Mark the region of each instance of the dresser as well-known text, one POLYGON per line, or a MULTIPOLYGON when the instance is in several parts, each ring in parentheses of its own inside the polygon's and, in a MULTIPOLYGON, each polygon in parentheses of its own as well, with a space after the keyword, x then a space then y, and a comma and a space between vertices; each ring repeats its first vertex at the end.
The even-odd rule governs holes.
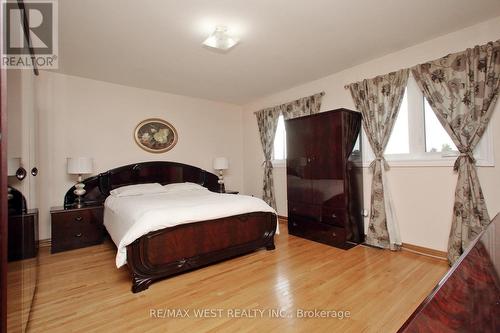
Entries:
POLYGON ((347 249, 364 241, 364 232, 362 210, 363 191, 362 182, 361 147, 354 148, 358 140, 361 124, 361 113, 345 109, 338 109, 308 116, 291 119, 285 122, 287 137, 287 190, 288 212, 288 229, 290 234, 337 247, 347 249))
POLYGON ((500 214, 498 214, 480 235, 475 239, 458 259, 442 279, 408 319, 397 333, 417 333, 421 332, 438 333, 470 332, 493 333, 500 333, 500 214))
POLYGON ((51 224, 52 228, 51 245, 51 252, 55 253, 95 245, 102 243, 104 238, 103 214, 104 208, 101 204, 96 206, 85 206, 80 208, 51 207, 51 224))

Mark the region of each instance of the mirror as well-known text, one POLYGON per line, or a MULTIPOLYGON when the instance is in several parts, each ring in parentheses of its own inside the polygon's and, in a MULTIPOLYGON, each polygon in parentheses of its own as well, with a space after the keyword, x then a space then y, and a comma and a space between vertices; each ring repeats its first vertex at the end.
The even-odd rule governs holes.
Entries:
POLYGON ((38 261, 38 213, 35 206, 36 202, 36 178, 34 177, 38 172, 35 166, 36 154, 35 134, 36 126, 36 116, 34 108, 34 79, 33 72, 29 70, 9 69, 7 73, 7 129, 9 136, 7 147, 8 171, 8 222, 7 226, 8 248, 7 255, 8 259, 7 270, 7 332, 25 332, 28 326, 29 316, 34 296, 37 279, 38 261), (32 171, 28 173, 25 168, 32 171))

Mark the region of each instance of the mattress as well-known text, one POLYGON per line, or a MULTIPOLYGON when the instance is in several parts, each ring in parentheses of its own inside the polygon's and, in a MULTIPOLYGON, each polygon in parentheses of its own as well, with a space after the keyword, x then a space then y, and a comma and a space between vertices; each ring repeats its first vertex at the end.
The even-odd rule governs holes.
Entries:
POLYGON ((166 191, 157 193, 146 193, 127 196, 119 196, 109 195, 105 202, 104 217, 104 225, 117 247, 116 266, 120 267, 126 264, 127 260, 126 246, 132 243, 137 239, 150 232, 182 224, 210 220, 254 212, 277 212, 261 199, 250 196, 214 193, 203 187, 199 186, 176 184, 177 186, 166 191))

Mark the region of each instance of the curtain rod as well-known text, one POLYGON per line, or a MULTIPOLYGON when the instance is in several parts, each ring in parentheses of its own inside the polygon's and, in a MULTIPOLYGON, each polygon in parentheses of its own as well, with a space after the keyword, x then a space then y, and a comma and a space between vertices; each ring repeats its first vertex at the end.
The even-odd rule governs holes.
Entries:
MULTIPOLYGON (((313 94, 305 97, 299 98, 295 100, 288 102, 276 105, 271 107, 267 107, 258 111, 255 111, 254 114, 255 114, 265 109, 267 109, 275 107, 282 105, 291 103, 301 99, 304 98, 310 97, 319 94, 317 93, 318 94, 313 94)), ((319 93, 322 96, 326 95, 325 94, 325 92, 323 91, 319 93)))
MULTIPOLYGON (((470 49, 473 49, 477 47, 482 47, 487 45, 491 43, 495 43, 500 42, 500 39, 499 39, 495 41, 490 41, 484 44, 478 45, 476 45, 471 48, 467 48, 467 49, 463 51, 453 52, 455 53, 449 53, 448 55, 444 55, 447 56, 464 52, 470 49)), ((409 71, 409 76, 412 76, 412 71, 411 69, 416 66, 411 66, 407 68, 402 68, 393 72, 397 72, 404 69, 408 69, 409 71)), ((344 85, 344 89, 349 89, 350 85, 354 83, 356 82, 354 82, 349 84, 344 85)), ((432 60, 430 61, 435 61, 441 59, 443 57, 432 60)), ((381 75, 376 76, 376 77, 386 75, 390 73, 391 73, 390 71, 389 73, 381 75)))
MULTIPOLYGON (((408 69, 409 71, 409 77, 413 77, 413 75, 411 69, 413 67, 408 67, 410 68, 402 68, 396 71, 390 72, 389 73, 376 76, 375 78, 377 77, 386 75, 390 73, 397 72, 401 70, 408 69)), ((349 89, 351 84, 357 83, 355 82, 352 83, 344 85, 344 89, 349 89)), ((357 82, 362 82, 363 80, 359 81, 357 82)))

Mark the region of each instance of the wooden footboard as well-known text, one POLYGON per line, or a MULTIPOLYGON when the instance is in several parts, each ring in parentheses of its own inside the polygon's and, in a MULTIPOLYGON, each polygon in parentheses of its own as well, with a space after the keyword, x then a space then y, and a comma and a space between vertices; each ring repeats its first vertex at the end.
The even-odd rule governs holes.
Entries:
POLYGON ((127 247, 127 262, 132 275, 132 291, 136 293, 147 289, 152 282, 170 276, 243 254, 264 247, 268 250, 273 250, 277 219, 275 213, 255 212, 218 219, 181 225, 156 231, 143 236, 127 247))

